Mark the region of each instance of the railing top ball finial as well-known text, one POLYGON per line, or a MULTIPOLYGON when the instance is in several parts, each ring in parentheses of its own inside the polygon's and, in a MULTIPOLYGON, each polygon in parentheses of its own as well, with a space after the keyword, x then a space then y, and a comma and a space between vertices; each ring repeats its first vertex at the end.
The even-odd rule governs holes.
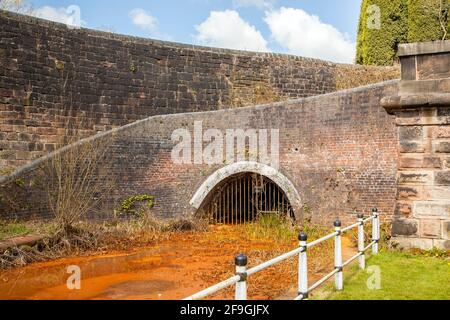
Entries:
POLYGON ((336 219, 334 222, 334 227, 341 227, 342 225, 341 221, 339 220, 341 219, 336 219))
POLYGON ((306 233, 302 232, 300 232, 298 236, 298 240, 301 241, 307 241, 308 237, 306 233))
POLYGON ((235 262, 236 266, 243 266, 241 267, 247 266, 248 262, 248 258, 245 254, 241 254, 235 257, 235 262))
POLYGON ((364 214, 362 213, 358 213, 357 216, 358 219, 363 219, 364 218, 364 214))
POLYGON ((373 208, 372 211, 373 213, 377 213, 378 211, 378 209, 377 208, 373 208))

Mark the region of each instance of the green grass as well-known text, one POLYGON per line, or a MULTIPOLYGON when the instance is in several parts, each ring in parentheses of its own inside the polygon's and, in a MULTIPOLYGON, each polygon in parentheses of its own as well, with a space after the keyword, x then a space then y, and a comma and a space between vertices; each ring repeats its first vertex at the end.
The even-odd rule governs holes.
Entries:
POLYGON ((381 271, 381 289, 377 290, 369 290, 367 284, 368 278, 374 275, 365 270, 359 270, 355 265, 344 271, 344 290, 340 292, 335 291, 331 284, 325 287, 322 292, 317 292, 317 297, 333 300, 450 300, 450 260, 442 258, 430 257, 397 252, 383 252, 378 255, 370 257, 367 261, 367 267, 374 266, 379 266, 381 271))
POLYGON ((283 217, 275 213, 261 214, 256 221, 252 223, 250 223, 240 226, 246 234, 250 239, 260 240, 269 239, 275 240, 283 242, 290 242, 294 239, 297 239, 297 235, 298 233, 297 229, 290 220, 283 217))
POLYGON ((11 222, 0 222, 0 241, 9 238, 18 236, 22 236, 27 234, 31 231, 30 230, 27 225, 23 223, 11 222))
MULTIPOLYGON (((263 213, 254 222, 239 226, 249 239, 258 240, 265 240, 269 239, 281 242, 298 242, 298 235, 300 230, 296 223, 288 217, 275 213, 263 213)), ((333 229, 315 225, 307 224, 303 224, 302 231, 308 234, 308 241, 312 241, 333 232, 333 229)))

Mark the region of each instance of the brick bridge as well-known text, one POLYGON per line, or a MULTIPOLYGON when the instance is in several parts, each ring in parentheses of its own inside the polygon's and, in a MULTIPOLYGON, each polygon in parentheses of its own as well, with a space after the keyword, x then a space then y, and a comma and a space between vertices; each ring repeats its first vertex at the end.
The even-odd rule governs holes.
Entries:
MULTIPOLYGON (((97 179, 114 179, 115 184, 99 218, 107 218, 119 201, 134 195, 149 194, 156 196, 155 214, 167 217, 195 214, 205 206, 219 187, 236 176, 244 191, 249 173, 267 179, 282 196, 270 198, 287 205, 297 219, 308 219, 315 223, 328 224, 338 216, 345 222, 354 221, 356 211, 370 212, 371 207, 378 207, 386 220, 393 222, 393 234, 402 246, 449 248, 450 180, 450 41, 402 45, 399 54, 402 66, 402 79, 341 90, 336 85, 336 70, 354 68, 308 59, 268 55, 248 54, 240 52, 206 50, 198 61, 209 61, 206 67, 197 65, 198 50, 173 46, 163 51, 162 44, 153 42, 138 46, 135 42, 127 44, 143 61, 150 48, 156 56, 153 66, 142 66, 160 74, 166 71, 166 77, 157 80, 166 89, 156 88, 148 74, 137 74, 135 79, 121 79, 141 85, 142 92, 132 86, 118 90, 136 90, 126 101, 105 96, 107 91, 95 99, 93 92, 85 98, 74 95, 81 105, 91 106, 89 99, 102 102, 97 108, 106 108, 96 126, 103 124, 105 131, 78 142, 68 148, 76 148, 91 141, 108 140, 107 158, 97 179), (277 130, 279 139, 279 164, 275 167, 248 159, 232 163, 208 164, 194 161, 175 164, 172 157, 174 146, 173 133, 181 129, 195 136, 195 126, 200 124, 204 132, 212 129, 223 132, 242 129, 277 130), (253 103, 255 85, 290 100, 253 106, 207 111, 196 109, 196 105, 213 110, 209 105, 232 104, 235 97, 248 99, 243 103, 253 103), (129 119, 118 119, 113 124, 115 103, 136 105, 129 119), (157 102, 180 107, 154 116, 139 111, 157 102), (246 84, 254 61, 263 76, 246 84), (191 92, 196 78, 209 77, 209 84, 197 83, 196 93, 191 92), (174 95, 178 98, 172 102, 170 77, 178 78, 174 95), (266 68, 270 59, 279 65, 272 71, 266 68), (236 68, 242 68, 241 79, 236 81, 236 68), (198 68, 211 68, 202 74, 194 74, 198 68), (153 86, 155 92, 145 92, 145 86, 153 86), (160 97, 147 102, 148 95, 160 97), (190 67, 180 62, 180 54, 190 67), (280 76, 287 68, 291 71, 280 76), (237 59, 246 63, 236 64, 237 59), (229 65, 222 62, 229 59, 229 65)), ((38 169, 53 153, 23 165, 33 152, 17 139, 27 140, 28 128, 43 128, 31 124, 26 116, 48 106, 57 110, 60 103, 48 96, 55 92, 41 84, 36 90, 49 90, 36 96, 35 88, 23 97, 28 81, 10 84, 5 81, 14 68, 18 76, 27 78, 19 63, 8 58, 8 50, 1 47, 0 58, 9 63, 2 65, 2 111, 11 106, 21 111, 5 111, 8 117, 15 117, 17 124, 3 125, 1 134, 8 155, 14 154, 14 161, 2 162, 18 169, 0 179, 0 216, 8 218, 47 217, 49 211, 43 200, 45 178, 38 169)), ((6 15, 1 17, 11 29, 1 31, 12 39, 17 32, 30 32, 24 44, 16 45, 21 57, 40 53, 19 51, 30 42, 33 48, 43 46, 42 37, 51 37, 61 25, 41 26, 46 23, 6 15), (47 30, 36 37, 32 36, 36 23, 47 30)), ((111 37, 101 41, 89 31, 80 30, 73 33, 70 44, 82 52, 88 44, 105 43, 112 46, 125 40, 111 37)), ((123 57, 91 55, 106 64, 123 61, 123 57)), ((57 130, 46 128, 37 140, 59 135, 57 130)), ((43 156, 52 150, 52 141, 44 144, 38 156, 43 156)), ((192 144, 192 151, 209 144, 200 137, 200 144, 192 144)), ((57 64, 60 72, 77 64, 72 65, 57 64)), ((97 71, 97 76, 114 75, 109 71, 97 71)), ((36 75, 39 81, 52 81, 43 75, 36 75)), ((132 66, 143 64, 126 58, 132 66)), ((99 128, 89 127, 88 135, 99 128)), ((40 125, 47 120, 34 120, 40 125)), ((45 110, 43 117, 53 114, 45 110)), ((44 48, 50 52, 60 49, 44 48)), ((26 142, 38 146, 40 142, 26 142)), ((65 51, 65 61, 70 60, 65 51)))

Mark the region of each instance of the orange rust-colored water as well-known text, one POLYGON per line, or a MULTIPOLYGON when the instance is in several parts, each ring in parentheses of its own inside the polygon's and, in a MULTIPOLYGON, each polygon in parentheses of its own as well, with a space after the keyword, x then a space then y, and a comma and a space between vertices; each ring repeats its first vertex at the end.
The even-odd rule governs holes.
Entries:
MULTIPOLYGON (((176 234, 168 240, 161 241, 151 246, 136 249, 134 252, 121 252, 97 256, 64 258, 49 262, 31 264, 24 267, 0 272, 0 299, 61 300, 165 300, 182 299, 213 284, 225 279, 233 274, 233 260, 235 255, 244 252, 255 252, 255 250, 271 252, 274 246, 273 241, 240 241, 238 235, 227 229, 225 233, 225 237, 229 237, 228 241, 224 241, 224 234, 221 239, 207 235, 191 233, 176 234), (67 268, 73 264, 81 268, 81 290, 69 290, 66 283, 70 275, 67 268)), ((288 279, 282 274, 278 275, 274 272, 269 274, 278 285, 287 285, 287 290, 295 285, 295 279, 288 279)), ((252 299, 271 299, 278 298, 258 291, 260 286, 254 286, 252 299)), ((232 289, 213 297, 218 299, 232 298, 232 289)), ((222 231, 213 228, 209 233, 222 231)), ((271 285, 264 280, 269 290, 271 285)))

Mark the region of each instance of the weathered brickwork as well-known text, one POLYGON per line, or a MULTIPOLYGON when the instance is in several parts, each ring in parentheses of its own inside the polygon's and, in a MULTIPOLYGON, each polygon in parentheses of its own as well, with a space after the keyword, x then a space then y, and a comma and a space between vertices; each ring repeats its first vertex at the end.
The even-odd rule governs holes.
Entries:
POLYGON ((334 64, 328 62, 285 55, 247 52, 190 46, 123 36, 83 29, 71 30, 63 25, 4 12, 0 12, 0 171, 16 168, 53 150, 62 142, 71 141, 130 123, 153 115, 214 110, 306 97, 400 77, 398 68, 381 68, 334 64))
MULTIPOLYGON (((116 130, 106 136, 111 139, 108 154, 108 162, 102 167, 107 175, 114 178, 116 186, 110 198, 111 203, 134 195, 149 194, 156 196, 155 213, 165 217, 193 214, 197 211, 189 204, 192 197, 209 176, 226 165, 175 165, 170 156, 175 143, 171 139, 172 131, 187 127, 193 133, 194 121, 203 121, 203 129, 216 128, 223 132, 227 129, 280 129, 280 172, 291 181, 300 195, 304 217, 328 225, 338 216, 346 223, 355 222, 354 209, 368 214, 373 207, 378 207, 385 217, 389 218, 394 212, 396 192, 397 152, 398 141, 393 117, 389 116, 380 105, 380 98, 396 94, 399 82, 395 81, 367 87, 263 106, 185 114, 155 116, 116 130)), ((40 188, 46 177, 36 177, 37 171, 33 172, 32 167, 23 170, 2 185, 0 193, 17 194, 28 200, 14 208, 3 205, 0 209, 1 216, 12 217, 42 216, 47 212, 40 188)), ((106 215, 111 214, 112 208, 105 207, 103 211, 106 215)))
POLYGON ((402 246, 413 246, 428 249, 435 247, 450 249, 450 243, 448 233, 448 227, 450 216, 450 168, 449 164, 450 156, 450 41, 409 45, 401 48, 402 72, 403 77, 400 87, 399 95, 392 97, 386 97, 383 102, 389 112, 395 114, 398 128, 400 143, 397 202, 393 227, 393 234, 402 246))

